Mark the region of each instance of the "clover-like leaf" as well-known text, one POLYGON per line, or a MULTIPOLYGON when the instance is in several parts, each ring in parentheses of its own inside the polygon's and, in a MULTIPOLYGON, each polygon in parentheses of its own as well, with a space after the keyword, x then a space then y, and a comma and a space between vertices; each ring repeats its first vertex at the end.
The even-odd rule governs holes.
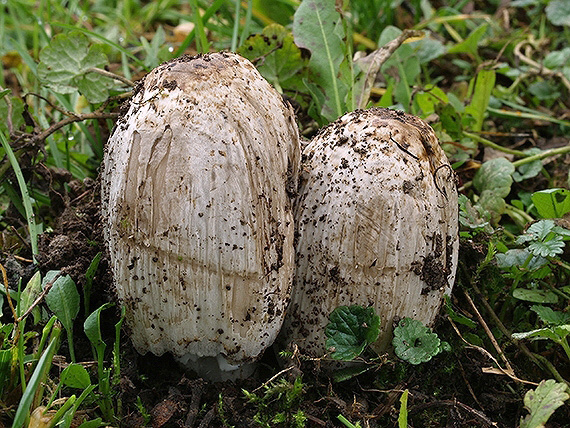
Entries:
POLYGON ((410 318, 403 318, 394 329, 394 337, 392 343, 394 347, 395 354, 401 359, 415 365, 431 360, 433 356, 437 355, 441 350, 439 337, 421 322, 410 318))
POLYGON ((374 342, 377 338, 379 333, 380 319, 372 307, 365 308, 357 305, 351 306, 341 306, 337 308, 330 314, 328 323, 325 330, 325 334, 327 338, 325 343, 327 348, 332 350, 331 357, 338 360, 348 361, 352 360, 361 354, 368 345, 374 342))
POLYGON ((552 379, 541 381, 535 390, 530 390, 525 394, 524 401, 525 408, 531 413, 520 420, 520 428, 531 428, 544 427, 544 425, 557 408, 563 405, 566 400, 570 397, 568 393, 568 386, 564 383, 559 383, 552 379))
POLYGON ((88 101, 95 103, 104 101, 109 97, 108 89, 113 85, 113 80, 109 78, 93 72, 93 68, 103 68, 109 62, 100 45, 90 45, 86 36, 79 32, 75 31, 68 34, 58 34, 51 41, 40 53, 40 63, 38 67, 38 77, 55 92, 63 94, 71 93, 78 91, 86 97, 88 101))
POLYGON ((510 193, 512 182, 512 175, 515 170, 515 168, 511 162, 505 158, 496 158, 485 162, 477 172, 473 180, 473 184, 478 191, 482 192, 486 190, 493 190, 497 196, 504 198, 510 193))

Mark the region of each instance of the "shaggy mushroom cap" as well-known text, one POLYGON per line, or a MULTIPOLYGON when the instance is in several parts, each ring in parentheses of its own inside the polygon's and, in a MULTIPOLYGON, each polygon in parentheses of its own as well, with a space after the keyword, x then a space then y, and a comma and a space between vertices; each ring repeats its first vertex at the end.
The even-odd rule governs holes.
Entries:
POLYGON ((213 357, 223 369, 230 369, 255 359, 273 342, 282 323, 294 272, 293 223, 292 205, 288 190, 296 189, 300 154, 297 128, 292 109, 246 59, 232 53, 215 53, 194 57, 185 56, 163 64, 149 73, 137 87, 126 112, 120 119, 106 147, 102 185, 104 226, 118 298, 127 307, 127 320, 134 346, 139 352, 160 355, 168 351, 181 360, 191 362, 202 357, 213 357))
POLYGON ((285 342, 297 344, 302 352, 318 358, 325 355, 325 328, 330 313, 340 305, 373 306, 381 319, 381 334, 375 345, 377 351, 384 351, 390 343, 394 317, 411 317, 427 324, 433 323, 440 307, 443 295, 450 292, 454 282, 458 247, 458 207, 455 175, 431 127, 416 117, 394 110, 373 108, 347 114, 323 129, 304 149, 299 197, 296 202, 295 217, 298 240, 296 245, 297 265, 292 297, 282 335, 285 342))

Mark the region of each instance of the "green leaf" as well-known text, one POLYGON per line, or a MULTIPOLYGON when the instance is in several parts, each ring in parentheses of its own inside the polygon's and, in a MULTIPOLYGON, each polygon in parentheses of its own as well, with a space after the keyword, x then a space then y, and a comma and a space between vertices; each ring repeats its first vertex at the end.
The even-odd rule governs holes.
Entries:
POLYGON ((532 200, 539 214, 543 218, 562 218, 566 213, 570 212, 570 189, 554 188, 536 192, 532 194, 532 200))
POLYGON ((109 78, 93 72, 89 69, 96 68, 103 68, 108 64, 108 60, 100 45, 89 45, 89 41, 86 36, 76 30, 68 34, 58 34, 51 41, 40 53, 40 63, 38 67, 38 76, 45 84, 57 93, 66 94, 78 91, 86 97, 88 101, 93 103, 105 101, 109 95, 108 89, 113 85, 113 80, 109 78))
POLYGON ((513 297, 518 299, 535 303, 543 303, 541 304, 558 303, 558 296, 554 293, 550 291, 540 290, 532 290, 520 288, 516 288, 513 292, 513 297))
MULTIPOLYGON (((69 348, 72 361, 75 362, 75 357, 73 343, 73 320, 77 317, 80 307, 80 297, 75 284, 69 275, 64 276, 60 276, 53 284, 46 297, 46 302, 49 308, 57 317, 60 320, 66 331, 69 344, 69 348)), ((59 271, 52 271, 47 274, 57 274, 59 271)), ((50 277, 47 275, 43 282, 48 283, 45 280, 50 277)))
POLYGON ((113 306, 113 303, 105 303, 89 315, 89 317, 85 320, 84 325, 84 330, 86 335, 98 352, 103 352, 106 346, 102 339, 100 324, 100 316, 102 311, 113 306))
POLYGON ((108 426, 108 424, 103 422, 101 418, 96 418, 96 419, 82 423, 78 428, 97 428, 101 427, 108 426))
POLYGON ((487 190, 493 190, 498 197, 504 198, 510 193, 512 182, 512 175, 515 170, 515 168, 511 162, 504 158, 497 158, 484 162, 477 172, 473 180, 474 187, 480 192, 487 190))
POLYGON ((331 358, 339 360, 348 361, 352 360, 361 354, 368 345, 374 342, 377 338, 379 333, 380 319, 375 313, 374 308, 370 307, 366 308, 356 305, 351 306, 341 306, 335 309, 329 316, 329 322, 325 328, 326 342, 326 348, 332 350, 331 358))
POLYGON ((345 56, 346 50, 340 16, 335 7, 335 2, 328 0, 303 0, 294 15, 293 32, 295 43, 298 47, 308 49, 311 53, 309 67, 312 74, 312 79, 322 90, 325 100, 321 113, 327 120, 331 121, 342 115, 347 110, 343 102, 348 89, 342 85, 339 75, 339 67, 345 56))
MULTIPOLYGON (((513 178, 516 182, 520 182, 527 179, 536 177, 540 173, 542 169, 542 162, 539 160, 537 160, 532 162, 520 165, 512 175, 513 178)), ((538 148, 533 148, 525 151, 525 153, 532 155, 541 153, 541 150, 538 148)))
POLYGON ((559 325, 570 324, 570 314, 563 312, 555 311, 549 307, 540 305, 533 305, 530 309, 536 313, 540 317, 541 321, 549 325, 559 325))
POLYGON ((561 50, 553 51, 548 53, 544 58, 543 65, 548 68, 551 69, 561 68, 570 63, 570 47, 566 47, 561 50))
POLYGON ((472 129, 475 131, 481 131, 486 111, 489 104, 490 97, 495 84, 495 70, 480 70, 476 78, 475 89, 470 104, 465 108, 465 112, 471 115, 475 120, 472 129))
POLYGON ((301 50, 295 44, 292 34, 283 26, 276 24, 271 24, 263 29, 262 33, 250 36, 236 52, 253 62, 261 74, 278 89, 292 86, 302 88, 302 78, 299 72, 307 66, 307 61, 302 57, 301 50))
POLYGON ((456 322, 464 325, 470 328, 476 328, 477 324, 472 320, 463 315, 456 312, 451 305, 451 301, 450 296, 446 295, 444 296, 445 306, 447 313, 452 320, 456 322))
POLYGON ((440 338, 420 321, 409 318, 403 318, 394 330, 394 337, 392 343, 394 347, 395 354, 401 359, 415 365, 431 360, 433 356, 437 355, 440 351, 440 338))
POLYGON ((553 220, 540 220, 533 224, 526 230, 524 234, 519 236, 516 241, 519 245, 520 244, 531 241, 541 241, 548 237, 554 228, 555 224, 553 220))
POLYGON ((46 302, 51 311, 56 315, 68 332, 71 335, 73 321, 76 317, 79 311, 80 303, 80 297, 75 284, 71 277, 68 275, 60 276, 53 284, 46 297, 46 302))
POLYGON ((23 426, 30 411, 30 407, 34 398, 35 394, 51 365, 52 358, 57 346, 58 338, 54 337, 47 348, 43 353, 37 364, 24 392, 19 403, 13 423, 11 428, 19 428, 23 426))
POLYGON ((407 428, 408 426, 408 412, 407 408, 408 396, 408 389, 405 389, 400 398, 400 409, 398 419, 398 428, 407 428))
POLYGON ((472 31, 466 39, 459 43, 453 46, 448 49, 448 53, 466 53, 470 54, 475 57, 477 57, 478 45, 486 31, 488 27, 488 23, 484 23, 472 31))
POLYGON ((89 374, 85 368, 81 364, 72 363, 65 368, 61 373, 60 378, 61 383, 66 386, 73 388, 84 389, 91 385, 91 382, 89 374))
MULTIPOLYGON (((507 251, 508 252, 496 254, 496 258, 498 267, 504 269, 515 267, 523 267, 531 254, 527 249, 511 249, 507 251)), ((548 260, 541 257, 532 257, 526 267, 530 271, 535 270, 547 264, 548 260)))
POLYGON ((554 379, 542 380, 535 390, 530 390, 525 394, 524 401, 525 408, 531 413, 520 420, 520 428, 536 428, 543 427, 555 410, 564 404, 564 403, 570 396, 568 393, 568 386, 564 383, 557 383, 554 379))
POLYGON ((564 26, 570 26, 570 3, 566 0, 551 0, 545 9, 546 15, 548 19, 553 25, 564 26))
MULTIPOLYGON (((42 286, 41 275, 38 270, 32 277, 27 284, 25 288, 22 292, 19 300, 18 309, 18 316, 22 315, 31 307, 33 303, 42 292, 42 286)), ((36 322, 39 315, 39 313, 34 313, 34 319, 36 322)))
POLYGON ((534 242, 528 246, 528 250, 536 256, 547 257, 553 257, 564 252, 563 247, 564 249, 565 244, 561 236, 556 236, 551 239, 546 241, 534 242))

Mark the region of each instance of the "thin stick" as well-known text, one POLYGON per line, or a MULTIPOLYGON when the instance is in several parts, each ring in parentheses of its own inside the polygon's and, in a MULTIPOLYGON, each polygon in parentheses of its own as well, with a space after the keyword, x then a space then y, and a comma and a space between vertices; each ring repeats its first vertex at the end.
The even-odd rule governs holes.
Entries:
POLYGON ((480 323, 484 329, 487 335, 500 356, 506 364, 508 370, 514 373, 513 369, 505 355, 485 321, 479 312, 473 301, 467 292, 463 290, 464 295, 472 308, 475 312, 478 319, 480 323))

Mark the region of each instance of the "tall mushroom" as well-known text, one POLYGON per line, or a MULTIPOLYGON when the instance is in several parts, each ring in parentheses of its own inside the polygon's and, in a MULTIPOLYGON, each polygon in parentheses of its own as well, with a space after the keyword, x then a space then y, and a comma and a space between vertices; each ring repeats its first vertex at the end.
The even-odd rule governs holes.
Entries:
POLYGON ((125 305, 133 344, 139 352, 160 355, 168 351, 203 375, 216 378, 218 370, 233 370, 255 360, 274 340, 281 326, 294 272, 293 223, 292 204, 288 192, 296 188, 300 154, 298 132, 292 109, 246 59, 232 53, 214 53, 195 57, 186 56, 163 64, 148 74, 137 87, 126 112, 120 119, 106 147, 102 180, 104 229, 118 298, 125 305))
POLYGON ((392 110, 375 108, 348 113, 325 128, 304 149, 299 193, 295 210, 297 237, 297 265, 292 298, 284 326, 283 337, 288 342, 295 342, 303 352, 315 357, 326 355, 324 329, 330 313, 340 305, 357 305, 374 307, 381 319, 381 334, 374 346, 379 351, 385 350, 391 338, 391 328, 394 317, 411 317, 428 324, 434 322, 444 294, 450 292, 454 281, 458 247, 458 204, 454 174, 431 127, 416 117, 392 110))

